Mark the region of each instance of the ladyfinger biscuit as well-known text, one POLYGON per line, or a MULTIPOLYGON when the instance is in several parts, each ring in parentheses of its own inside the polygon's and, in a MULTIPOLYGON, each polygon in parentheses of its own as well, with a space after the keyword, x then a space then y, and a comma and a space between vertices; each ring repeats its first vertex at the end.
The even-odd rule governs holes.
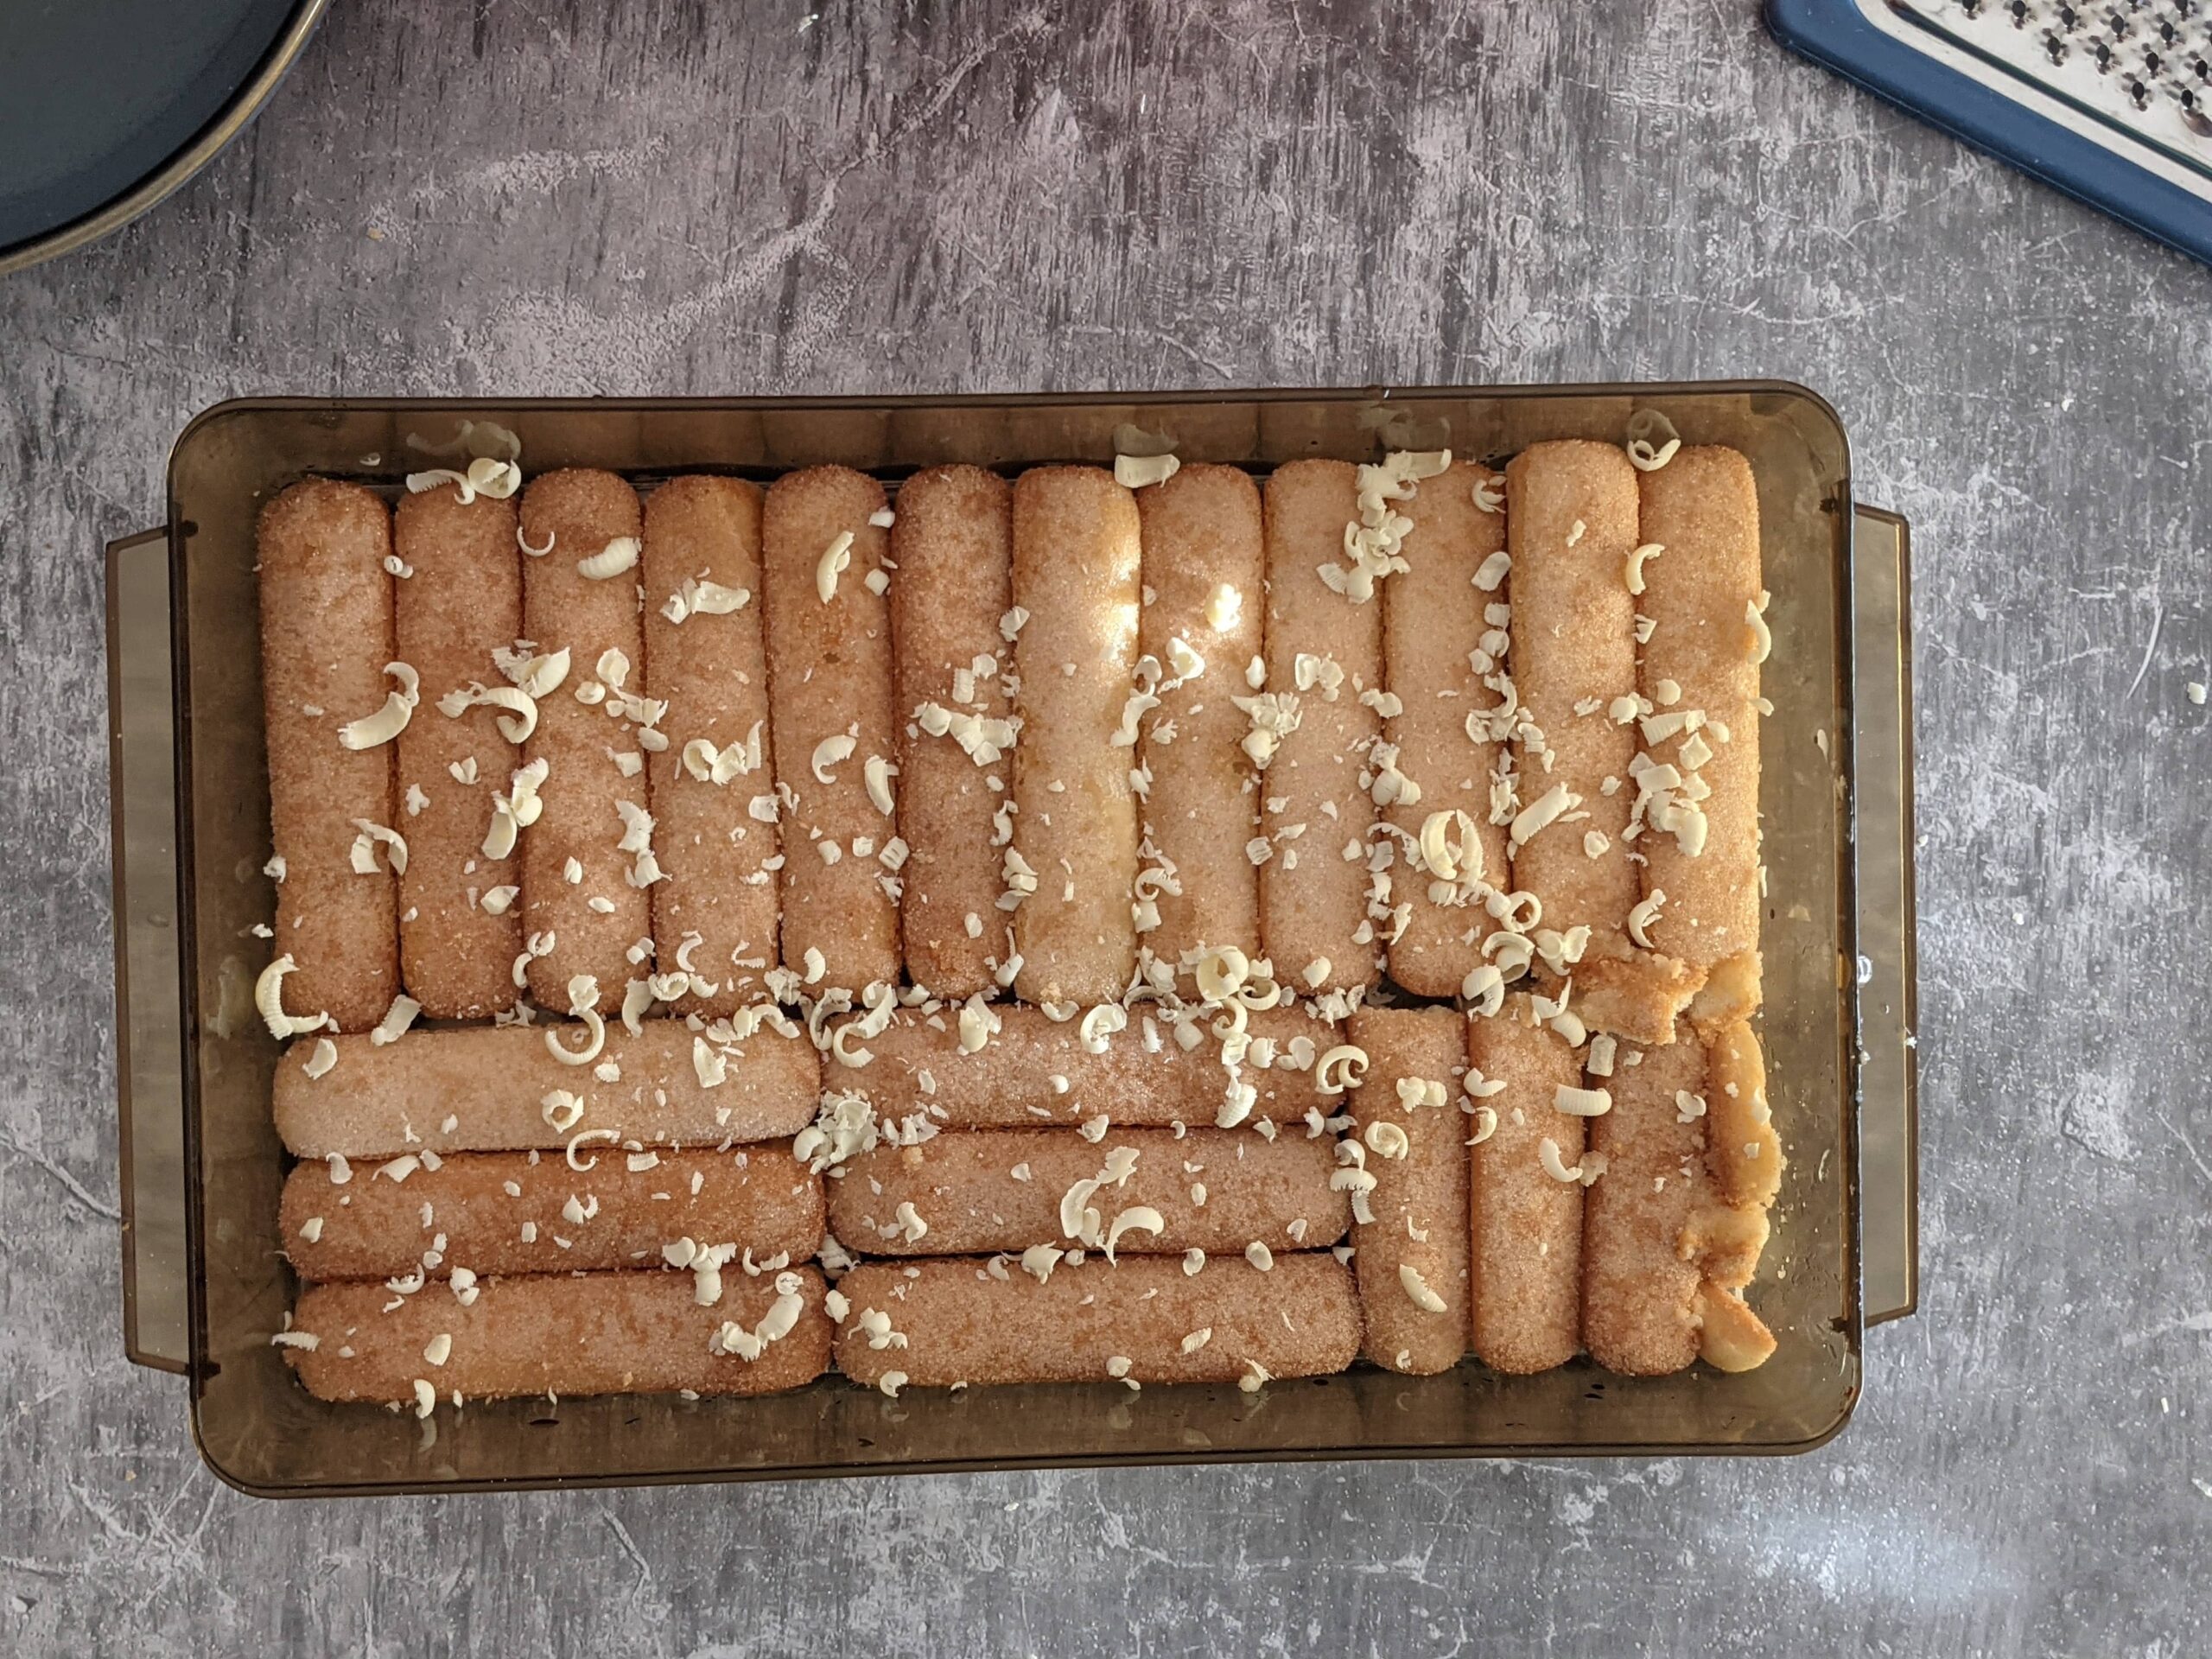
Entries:
POLYGON ((1380 715, 1363 694, 1382 683, 1382 607, 1334 590, 1319 574, 1344 554, 1346 530, 1358 517, 1357 470, 1344 461, 1306 459, 1278 467, 1265 490, 1265 689, 1249 701, 1254 749, 1268 755, 1260 780, 1268 850, 1259 876, 1261 941, 1283 982, 1324 991, 1370 986, 1379 971, 1376 924, 1370 915, 1369 855, 1376 810, 1364 782, 1381 734, 1380 715))
POLYGON ((522 897, 527 939, 544 947, 527 965, 528 990, 539 1005, 556 1014, 569 1012, 590 978, 601 1013, 619 1007, 632 969, 626 952, 652 931, 647 886, 654 878, 643 755, 666 741, 642 696, 644 650, 636 571, 643 524, 637 495, 630 485, 610 473, 575 469, 542 474, 524 491, 520 518, 526 553, 523 575, 524 629, 540 655, 568 654, 566 673, 536 701, 536 723, 524 745, 526 765, 543 771, 536 785, 538 817, 519 832, 522 897))
POLYGON ((1706 1088, 1708 1164, 1719 1197, 1727 1204, 1767 1210, 1775 1203, 1785 1160, 1767 1097, 1763 1051, 1751 1026, 1738 1020, 1723 1026, 1708 1039, 1706 1088))
POLYGON ((1194 1248, 1210 1255, 1243 1255, 1255 1241, 1272 1253, 1319 1249, 1337 1243, 1350 1224, 1349 1201, 1329 1184, 1336 1166, 1332 1141, 1287 1134, 1272 1141, 1239 1131, 1194 1128, 1179 1136, 1166 1129, 1116 1130, 1096 1143, 1063 1128, 944 1133, 914 1146, 881 1145, 848 1161, 830 1188, 830 1228, 846 1246, 874 1255, 1016 1254, 1039 1243, 1103 1249, 1109 1239, 1117 1255, 1184 1253, 1194 1248))
POLYGON ((971 1258, 863 1263, 839 1282, 849 1310, 836 1335, 837 1368, 855 1382, 895 1394, 899 1388, 1119 1379, 1137 1384, 1236 1381, 1255 1391, 1269 1379, 1326 1375, 1346 1369, 1358 1351, 1360 1318, 1350 1272, 1325 1253, 1276 1255, 1264 1272, 1243 1256, 1211 1260, 1193 1275, 1177 1257, 1134 1256, 1111 1264, 1093 1251, 1078 1265, 997 1266, 971 1258))
POLYGON ((1532 445, 1507 467, 1513 681, 1526 721, 1519 734, 1517 811, 1509 834, 1515 886, 1541 901, 1540 926, 1565 938, 1586 927, 1579 959, 1571 965, 1577 1010, 1588 1025, 1656 1044, 1671 1040, 1675 1014, 1697 988, 1698 976, 1674 960, 1635 950, 1627 927, 1641 896, 1626 833, 1637 787, 1630 769, 1637 736, 1620 718, 1637 709, 1637 622, 1623 573, 1639 541, 1637 472, 1620 448, 1592 442, 1564 441, 1532 445))
POLYGON ((1421 1376, 1447 1370, 1463 1357, 1470 1332, 1469 1118, 1459 1108, 1469 1054, 1465 1018, 1451 1010, 1362 1007, 1349 1020, 1349 1039, 1368 1055, 1363 1082, 1350 1098, 1355 1135, 1365 1154, 1363 1168, 1376 1182, 1366 1196, 1371 1220, 1356 1226, 1354 1262, 1364 1325, 1363 1354, 1383 1368, 1421 1376))
POLYGON ((644 520, 645 682, 651 697, 667 705, 659 727, 668 744, 646 756, 654 852, 666 879, 651 887, 656 965, 664 973, 686 972, 690 988, 673 1004, 679 1014, 727 1014, 762 995, 763 976, 778 960, 777 825, 748 810, 750 802, 770 790, 774 774, 760 602, 761 489, 737 479, 695 475, 671 480, 647 499, 644 520))
POLYGON ((1516 1374, 1546 1370, 1571 1358, 1579 1346, 1585 1118, 1558 1109, 1559 1090, 1582 1086, 1580 1061, 1563 1037, 1535 1023, 1529 996, 1510 997, 1498 1016, 1471 1020, 1469 1092, 1478 1101, 1471 1174, 1472 1346, 1478 1357, 1495 1370, 1516 1374))
POLYGON ((1441 813, 1440 830, 1415 857, 1402 853, 1392 898, 1409 907, 1388 950, 1389 974, 1402 988, 1419 996, 1452 997, 1484 959, 1480 947, 1495 925, 1484 900, 1511 885, 1503 791, 1507 754, 1484 716, 1502 701, 1490 681, 1512 670, 1503 659, 1510 588, 1504 572, 1504 480, 1484 466, 1463 462, 1423 481, 1400 509, 1414 526, 1404 537, 1402 553, 1410 567, 1383 583, 1385 741, 1396 750, 1395 766, 1418 787, 1417 799, 1397 798, 1386 810, 1389 819, 1420 848, 1424 828, 1441 813), (1440 844, 1448 855, 1443 868, 1432 868, 1429 855, 1440 844), (1464 856, 1469 844, 1479 849, 1479 860, 1464 856))
POLYGON ((842 467, 815 467, 779 478, 767 493, 763 524, 765 618, 778 790, 784 804, 780 892, 782 962, 818 992, 899 981, 895 785, 887 769, 897 755, 892 639, 886 584, 887 531, 872 519, 887 509, 884 491, 874 480, 842 467))
POLYGON ((667 1152, 601 1157, 591 1171, 577 1173, 561 1157, 528 1153, 463 1154, 416 1166, 397 1182, 365 1168, 342 1185, 325 1162, 298 1163, 285 1181, 279 1232, 286 1255, 300 1276, 315 1281, 404 1276, 421 1268, 432 1277, 448 1277, 459 1268, 480 1275, 616 1270, 693 1264, 700 1249, 734 1276, 752 1264, 810 1259, 822 1246, 824 1211, 820 1179, 789 1156, 787 1145, 778 1143, 730 1152, 667 1152))
POLYGON ((450 716, 437 707, 440 699, 500 678, 493 652, 514 650, 523 636, 521 556, 516 539, 518 515, 512 499, 477 494, 464 504, 458 486, 445 484, 400 499, 394 518, 394 550, 404 575, 394 589, 397 650, 419 675, 420 706, 396 741, 397 776, 410 861, 399 880, 403 977, 406 990, 432 1019, 481 1019, 512 1005, 519 995, 510 971, 524 944, 523 913, 510 893, 486 904, 486 895, 519 886, 519 861, 512 855, 494 859, 484 848, 495 793, 506 788, 522 755, 497 722, 514 716, 493 705, 466 702, 450 716))
POLYGON ((1014 914, 1018 994, 1027 1001, 1094 1005, 1116 1001, 1134 977, 1136 941, 1131 906, 1140 838, 1131 773, 1137 758, 1131 718, 1140 603, 1140 519, 1134 499, 1106 472, 1095 467, 1050 467, 1029 470, 1014 485, 1013 512, 1013 590, 1016 607, 1027 613, 1014 643, 1021 727, 1013 757, 1016 814, 1006 869, 1010 893, 1020 896, 1014 914))
POLYGON ((1180 964, 1204 949, 1229 944, 1251 953, 1259 950, 1258 874, 1247 849, 1261 827, 1258 775, 1243 745, 1251 726, 1235 700, 1249 692, 1245 668, 1261 655, 1265 586, 1262 510, 1258 489, 1248 474, 1236 467, 1204 464, 1183 467, 1164 482, 1139 490, 1144 598, 1139 639, 1143 657, 1160 666, 1159 707, 1143 715, 1140 755, 1147 782, 1141 815, 1149 850, 1144 862, 1159 875, 1140 878, 1141 923, 1159 917, 1141 938, 1162 962, 1180 964))
POLYGON ((322 1401, 410 1404, 424 1417, 439 1403, 549 1394, 556 1396, 690 1391, 702 1395, 759 1395, 800 1387, 823 1374, 829 1366, 833 1326, 823 1307, 825 1287, 818 1270, 805 1266, 755 1277, 726 1273, 718 1300, 708 1306, 696 1300, 694 1274, 669 1272, 528 1275, 482 1280, 466 1303, 447 1285, 431 1285, 403 1298, 373 1281, 312 1286, 300 1298, 283 1350, 309 1393, 322 1401))
MULTIPOLYGON (((1086 1044, 1081 1020, 1056 1021, 1034 1007, 1008 1004, 982 1011, 949 1008, 937 1014, 904 1014, 864 1045, 873 1058, 859 1071, 831 1067, 828 1084, 865 1093, 880 1119, 903 1120, 918 1113, 946 1128, 1002 1128, 1077 1123, 1101 1117, 1115 1128, 1243 1122, 1208 1015, 1188 1015, 1183 1024, 1198 1040, 1185 1048, 1175 1020, 1163 1011, 1131 1013, 1128 1027, 1086 1044)), ((1293 1007, 1249 1014, 1246 1030, 1255 1039, 1236 1076, 1255 1091, 1245 1116, 1280 1123, 1335 1112, 1342 1096, 1322 1095, 1314 1075, 1314 1058, 1335 1045, 1332 1027, 1293 1007)))
POLYGON ((995 842, 995 817, 1007 800, 1013 759, 989 754, 991 747, 934 731, 937 709, 959 718, 963 734, 997 730, 1011 712, 1001 671, 1011 669, 1014 651, 1004 632, 1011 609, 1012 486, 978 467, 950 466, 918 473, 900 486, 890 543, 896 572, 889 596, 897 664, 896 710, 900 734, 899 833, 909 849, 899 911, 907 973, 913 982, 946 998, 963 999, 994 989, 993 966, 1005 952, 1000 848, 995 842))
POLYGON ((1649 759, 1674 768, 1681 781, 1669 785, 1663 772, 1646 774, 1651 786, 1635 846, 1643 855, 1642 893, 1653 915, 1643 929, 1656 950, 1706 971, 1705 982, 1690 1006, 1692 1021, 1706 1034, 1757 1011, 1760 999, 1759 700, 1762 662, 1767 652, 1757 492, 1748 461, 1732 448, 1700 447, 1681 449, 1666 467, 1641 474, 1641 542, 1664 550, 1646 555, 1628 581, 1638 612, 1651 620, 1641 656, 1641 691, 1649 708, 1641 723, 1649 759))
POLYGON ((763 1027, 736 1044, 691 1031, 683 1020, 645 1020, 637 1037, 613 1021, 589 1065, 570 1065, 552 1056, 549 1039, 572 1052, 588 1050, 583 1026, 414 1030, 381 1046, 367 1036, 335 1039, 328 1067, 314 1039, 296 1042, 278 1064, 274 1080, 275 1123, 288 1148, 301 1158, 397 1158, 408 1154, 537 1149, 558 1153, 575 1143, 578 1161, 609 1153, 619 1160, 627 1141, 650 1147, 713 1147, 793 1135, 816 1115, 820 1085, 819 1058, 806 1037, 763 1027))
POLYGON ((1582 1342, 1592 1358, 1607 1370, 1624 1375, 1662 1375, 1681 1370, 1697 1357, 1699 1268, 1680 1247, 1687 1223, 1713 1196, 1705 1165, 1704 1124, 1678 1103, 1700 1093, 1705 1079, 1705 1052, 1687 1027, 1671 1045, 1643 1050, 1637 1065, 1624 1046, 1608 1077, 1591 1077, 1590 1088, 1607 1094, 1611 1108, 1589 1121, 1590 1149, 1604 1160, 1603 1173, 1585 1195, 1582 1298, 1582 1342))
POLYGON ((368 824, 398 832, 391 749, 359 729, 404 689, 385 669, 395 658, 390 515, 379 498, 356 486, 313 478, 288 488, 262 510, 257 535, 264 689, 276 898, 275 956, 295 965, 280 982, 283 1006, 296 1020, 325 1013, 340 1030, 364 1031, 381 1019, 400 984, 395 881, 383 846, 371 842, 368 870, 359 869, 353 852, 368 824))
MULTIPOLYGON (((1769 1211, 1776 1199, 1785 1160, 1768 1104, 1762 1050, 1750 1026, 1739 1021, 1724 1027, 1702 1046, 1706 1065, 1699 1098, 1688 1109, 1702 1109, 1702 1144, 1712 1196, 1686 1222, 1680 1245, 1685 1257, 1695 1262, 1709 1292, 1739 1292, 1751 1281, 1769 1237, 1769 1211)), ((1715 1310, 1717 1340, 1728 1345, 1723 1358, 1707 1351, 1707 1360, 1727 1370, 1743 1370, 1764 1357, 1752 1357, 1758 1343, 1747 1337, 1757 1316, 1723 1306, 1715 1310)))

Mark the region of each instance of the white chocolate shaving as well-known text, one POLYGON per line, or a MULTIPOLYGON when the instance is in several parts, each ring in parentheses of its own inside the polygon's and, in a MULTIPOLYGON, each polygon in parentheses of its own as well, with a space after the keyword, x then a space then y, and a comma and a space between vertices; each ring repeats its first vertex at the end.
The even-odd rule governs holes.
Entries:
POLYGON ((1586 1089, 1561 1084, 1555 1087, 1554 1103, 1555 1109, 1572 1116, 1592 1117, 1602 1116, 1611 1111, 1611 1102, 1609 1091, 1603 1089, 1586 1089))
POLYGON ((836 596, 839 575, 849 567, 855 536, 852 531, 842 531, 831 541, 817 561, 816 583, 819 599, 824 605, 832 602, 836 596))
POLYGON ((1358 1046, 1344 1044, 1332 1046, 1321 1056, 1315 1071, 1316 1086, 1323 1095, 1340 1095, 1358 1085, 1363 1080, 1370 1056, 1358 1046))
POLYGON ((872 754, 865 760, 863 771, 864 781, 870 801, 882 815, 887 817, 893 816, 895 805, 890 779, 898 774, 900 769, 880 755, 872 754))
POLYGON ((1750 601, 1746 605, 1745 620, 1750 637, 1748 660, 1754 664, 1764 664, 1770 653, 1772 640, 1769 626, 1756 601, 1750 601))
POLYGON ((326 1011, 304 1018, 287 1015, 282 1006, 282 979, 297 969, 297 963, 289 952, 274 958, 257 976, 254 994, 255 1005, 273 1036, 280 1040, 329 1028, 336 1029, 335 1022, 326 1011))
POLYGON ((1445 1313, 1447 1306, 1443 1297, 1428 1286, 1418 1270, 1411 1263, 1402 1263, 1399 1269, 1400 1281, 1408 1296, 1418 1307, 1430 1313, 1445 1313))
POLYGON ((1402 1127, 1387 1120, 1377 1120, 1366 1127, 1362 1138, 1366 1146, 1378 1156, 1391 1160, 1403 1160, 1409 1154, 1411 1140, 1402 1127))
POLYGON ((1131 490, 1162 483, 1173 476, 1179 467, 1179 461, 1172 454, 1152 456, 1138 456, 1116 454, 1113 468, 1116 480, 1122 487, 1131 490))
POLYGON ((601 551, 580 560, 576 567, 579 574, 589 580, 607 580, 628 572, 637 566, 642 546, 636 537, 619 537, 609 541, 601 551))
POLYGON ((372 1046, 381 1046, 395 1042, 406 1032, 421 1012, 422 1003, 404 994, 396 995, 385 1016, 370 1034, 372 1046))
POLYGON ((851 734, 839 734, 824 738, 815 747, 810 759, 810 768, 816 781, 824 785, 834 785, 836 779, 827 769, 849 758, 856 747, 856 740, 851 734))
POLYGON ((411 665, 397 661, 385 664, 384 672, 398 682, 397 688, 388 694, 385 704, 375 713, 340 727, 338 736, 341 746, 350 750, 364 750, 390 741, 406 728, 419 701, 419 677, 411 665))

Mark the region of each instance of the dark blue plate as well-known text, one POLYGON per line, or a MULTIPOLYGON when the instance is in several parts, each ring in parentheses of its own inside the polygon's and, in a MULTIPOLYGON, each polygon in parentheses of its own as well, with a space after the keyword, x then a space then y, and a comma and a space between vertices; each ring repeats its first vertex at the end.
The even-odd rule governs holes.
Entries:
POLYGON ((156 200, 212 156, 264 99, 321 11, 323 0, 10 0, 0 22, 0 270, 35 259, 101 233, 156 200))

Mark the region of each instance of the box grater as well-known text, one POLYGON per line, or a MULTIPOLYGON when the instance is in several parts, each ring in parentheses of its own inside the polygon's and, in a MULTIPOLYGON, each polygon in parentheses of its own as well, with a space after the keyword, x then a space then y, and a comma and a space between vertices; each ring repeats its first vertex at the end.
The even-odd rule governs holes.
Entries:
POLYGON ((1999 156, 2197 258, 2212 264, 2212 0, 1768 0, 1769 22, 1783 41, 1970 143, 1999 156))

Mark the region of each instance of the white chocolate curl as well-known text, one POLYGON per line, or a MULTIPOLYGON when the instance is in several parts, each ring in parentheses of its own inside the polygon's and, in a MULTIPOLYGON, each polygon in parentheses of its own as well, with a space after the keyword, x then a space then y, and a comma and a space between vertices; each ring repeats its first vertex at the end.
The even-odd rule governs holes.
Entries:
POLYGON ((578 573, 589 580, 607 580, 627 572, 637 565, 641 550, 639 540, 630 537, 618 537, 610 541, 600 552, 579 560, 577 566, 578 573))
POLYGON ((273 1036, 281 1040, 336 1026, 326 1011, 304 1019, 286 1014, 282 1006, 282 981, 283 976, 296 970, 297 963, 289 952, 273 959, 257 977, 254 995, 256 1006, 273 1036))
POLYGON ((350 750, 368 749, 391 741, 406 728, 419 701, 419 677, 412 666, 400 661, 385 664, 384 672, 398 682, 398 688, 389 694, 385 704, 376 713, 341 726, 339 734, 340 744, 350 750))

